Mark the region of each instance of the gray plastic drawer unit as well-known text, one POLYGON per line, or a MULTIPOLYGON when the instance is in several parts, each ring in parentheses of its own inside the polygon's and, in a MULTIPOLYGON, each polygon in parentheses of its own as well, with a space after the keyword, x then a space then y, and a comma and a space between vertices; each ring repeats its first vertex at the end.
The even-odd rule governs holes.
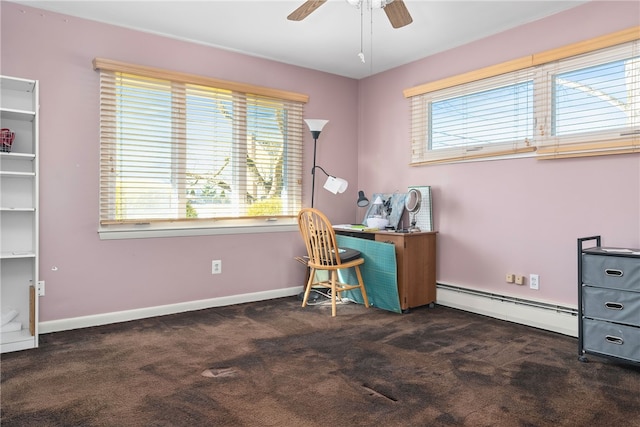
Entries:
POLYGON ((578 328, 579 360, 587 362, 586 354, 612 358, 623 362, 640 363, 640 249, 601 247, 601 236, 578 238, 578 328), (584 242, 595 240, 597 246, 584 249, 584 242))

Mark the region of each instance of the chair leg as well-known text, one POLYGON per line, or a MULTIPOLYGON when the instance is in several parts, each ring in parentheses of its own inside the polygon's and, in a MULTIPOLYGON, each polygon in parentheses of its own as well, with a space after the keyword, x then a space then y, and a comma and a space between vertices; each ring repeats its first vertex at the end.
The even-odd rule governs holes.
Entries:
POLYGON ((359 266, 358 264, 355 268, 356 273, 359 285, 359 288, 361 292, 363 299, 365 307, 369 308, 369 303, 367 295, 359 266))
POLYGON ((315 269, 311 267, 309 278, 307 282, 303 299, 302 304, 302 308, 306 307, 311 288, 313 284, 313 280, 315 276, 315 269))
POLYGON ((332 317, 336 317, 336 305, 337 291, 336 287, 337 277, 337 272, 336 270, 332 270, 331 275, 331 288, 332 296, 331 294, 332 306, 332 317))

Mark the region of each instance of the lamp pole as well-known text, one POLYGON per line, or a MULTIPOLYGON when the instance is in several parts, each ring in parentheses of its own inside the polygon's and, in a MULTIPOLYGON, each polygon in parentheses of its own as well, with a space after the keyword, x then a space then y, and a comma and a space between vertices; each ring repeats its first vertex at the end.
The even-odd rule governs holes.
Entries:
POLYGON ((313 139, 314 139, 314 148, 313 165, 311 173, 312 173, 312 189, 311 208, 315 207, 314 206, 315 184, 315 179, 316 159, 317 141, 320 131, 311 131, 313 139))
POLYGON ((314 151, 312 172, 312 190, 311 207, 314 208, 315 186, 315 177, 316 161, 317 145, 317 141, 322 130, 324 126, 329 120, 317 119, 305 119, 304 121, 306 122, 311 132, 312 137, 314 141, 314 151))

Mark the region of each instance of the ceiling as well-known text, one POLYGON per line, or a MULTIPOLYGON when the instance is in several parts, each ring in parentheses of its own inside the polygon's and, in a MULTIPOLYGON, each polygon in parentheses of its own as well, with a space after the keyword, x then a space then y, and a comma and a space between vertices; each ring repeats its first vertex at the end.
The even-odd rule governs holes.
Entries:
POLYGON ((404 0, 414 23, 398 29, 392 28, 383 10, 356 9, 344 0, 330 0, 302 21, 294 22, 285 18, 305 0, 162 1, 146 0, 114 1, 56 1, 11 1, 38 8, 239 52, 250 55, 357 79, 363 78, 416 60, 580 5, 589 0, 514 0, 510 1, 404 0), (358 56, 361 50, 364 54, 364 64, 358 56))

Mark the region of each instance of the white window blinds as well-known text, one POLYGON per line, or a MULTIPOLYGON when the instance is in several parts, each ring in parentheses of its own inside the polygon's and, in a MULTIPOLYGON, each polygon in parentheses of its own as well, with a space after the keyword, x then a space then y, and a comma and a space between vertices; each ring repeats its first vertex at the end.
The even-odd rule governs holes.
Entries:
POLYGON ((266 217, 272 220, 282 217, 295 217, 301 206, 303 102, 186 81, 180 74, 178 79, 152 77, 134 73, 107 69, 100 69, 100 221, 102 225, 129 223, 229 220, 266 217))
POLYGON ((537 151, 536 156, 541 159, 640 152, 640 27, 633 27, 616 33, 533 55, 405 90, 405 96, 410 100, 412 165, 470 160, 480 158, 492 158, 537 151))
POLYGON ((540 116, 549 118, 542 123, 538 144, 538 155, 542 158, 554 158, 610 154, 628 153, 640 151, 640 44, 636 41, 545 65, 542 69, 545 76, 544 85, 540 87, 541 96, 548 100, 543 106, 540 116))
POLYGON ((412 162, 417 163, 425 161, 433 163, 509 154, 532 149, 534 113, 533 102, 533 75, 527 72, 519 72, 508 76, 500 76, 485 80, 421 95, 412 98, 412 162))

